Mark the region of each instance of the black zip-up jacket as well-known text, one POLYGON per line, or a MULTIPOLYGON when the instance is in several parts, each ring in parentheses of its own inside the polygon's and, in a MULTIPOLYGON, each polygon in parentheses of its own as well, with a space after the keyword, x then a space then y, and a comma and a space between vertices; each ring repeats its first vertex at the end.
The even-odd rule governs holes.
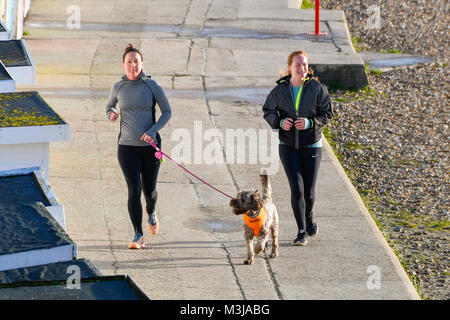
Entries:
POLYGON ((276 81, 277 85, 268 95, 263 106, 264 118, 273 129, 279 129, 279 137, 280 141, 298 150, 302 146, 310 145, 320 140, 322 134, 321 129, 334 116, 333 112, 330 97, 326 86, 322 84, 308 73, 309 78, 304 82, 299 104, 298 115, 296 112, 295 105, 295 101, 291 91, 289 81, 291 77, 290 75, 283 77, 276 81), (303 130, 297 130, 294 125, 288 132, 280 127, 280 120, 287 118, 295 120, 300 117, 307 118, 312 122, 310 128, 303 130))

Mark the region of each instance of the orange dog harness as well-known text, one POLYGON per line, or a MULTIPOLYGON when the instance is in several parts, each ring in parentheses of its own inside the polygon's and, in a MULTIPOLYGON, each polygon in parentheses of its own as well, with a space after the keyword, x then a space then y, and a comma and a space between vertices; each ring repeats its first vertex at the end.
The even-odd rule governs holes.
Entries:
POLYGON ((265 211, 264 207, 263 207, 255 218, 252 218, 248 217, 245 213, 243 216, 244 221, 248 227, 252 229, 255 236, 259 237, 260 232, 265 218, 265 211))

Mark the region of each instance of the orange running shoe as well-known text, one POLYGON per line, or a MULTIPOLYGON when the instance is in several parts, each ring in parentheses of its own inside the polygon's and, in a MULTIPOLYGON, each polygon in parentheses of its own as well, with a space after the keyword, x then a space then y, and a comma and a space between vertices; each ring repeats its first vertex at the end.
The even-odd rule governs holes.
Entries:
POLYGON ((147 224, 148 229, 150 234, 155 235, 158 233, 159 229, 159 223, 155 212, 151 214, 147 216, 149 216, 147 224))
POLYGON ((143 235, 137 234, 134 238, 132 242, 129 245, 129 249, 138 249, 145 248, 144 239, 143 240, 143 235))

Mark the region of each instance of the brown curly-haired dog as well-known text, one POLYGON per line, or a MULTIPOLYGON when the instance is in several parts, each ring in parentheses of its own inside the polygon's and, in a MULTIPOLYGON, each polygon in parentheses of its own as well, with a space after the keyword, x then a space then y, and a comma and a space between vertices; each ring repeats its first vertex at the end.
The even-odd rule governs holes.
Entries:
POLYGON ((247 258, 243 264, 252 264, 254 261, 254 255, 267 251, 269 236, 272 236, 272 251, 269 258, 276 258, 278 255, 278 238, 279 222, 277 210, 272 201, 271 195, 272 191, 269 179, 267 175, 259 175, 262 185, 262 194, 259 190, 253 191, 249 191, 245 190, 238 193, 236 198, 234 198, 230 201, 230 205, 233 209, 233 213, 237 215, 244 214, 244 232, 247 249, 247 258), (260 240, 253 249, 253 239, 256 236, 260 240))

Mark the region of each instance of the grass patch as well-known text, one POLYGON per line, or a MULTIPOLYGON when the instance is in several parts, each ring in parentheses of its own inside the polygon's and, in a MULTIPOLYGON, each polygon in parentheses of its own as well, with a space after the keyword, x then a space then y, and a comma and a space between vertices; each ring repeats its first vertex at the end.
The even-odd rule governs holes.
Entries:
POLYGON ((343 147, 349 149, 353 150, 356 149, 369 149, 374 150, 374 147, 370 146, 366 146, 358 143, 356 142, 347 142, 345 143, 344 143, 343 147))
POLYGON ((407 274, 411 282, 419 295, 420 298, 421 296, 421 287, 420 282, 416 275, 412 272, 408 272, 410 267, 410 265, 407 261, 406 259, 400 258, 401 256, 399 252, 395 249, 393 245, 392 246, 390 242, 388 239, 388 243, 394 252, 397 257, 399 257, 399 261, 404 270, 407 271, 407 274))
POLYGON ((414 159, 402 158, 395 158, 388 161, 388 164, 395 167, 403 167, 408 166, 416 168, 419 168, 422 163, 418 160, 414 159))
POLYGON ((417 228, 418 226, 418 225, 409 221, 405 220, 403 221, 401 221, 398 223, 405 227, 412 228, 417 228))
POLYGON ((301 9, 311 9, 315 8, 315 5, 313 4, 308 0, 303 0, 301 5, 301 9))
POLYGON ((390 50, 381 50, 380 53, 392 53, 399 54, 403 54, 401 51, 394 49, 390 50))
POLYGON ((340 96, 334 99, 334 101, 339 102, 348 102, 355 101, 372 97, 376 97, 389 98, 389 95, 385 93, 375 91, 368 86, 360 89, 354 88, 356 89, 348 88, 340 88, 337 86, 330 86, 329 89, 330 93, 333 95, 339 94, 340 96))
POLYGON ((450 221, 446 220, 444 221, 428 221, 424 222, 424 226, 425 226, 430 229, 435 230, 450 230, 450 221))
POLYGON ((366 74, 372 74, 379 75, 383 73, 381 70, 377 69, 370 69, 369 64, 365 63, 364 64, 366 74))
POLYGON ((361 50, 361 45, 360 47, 361 40, 360 38, 353 36, 351 36, 351 41, 354 48, 356 52, 360 52, 361 50))
POLYGON ((381 70, 375 69, 370 69, 370 74, 379 75, 381 75, 383 72, 381 70))
MULTIPOLYGON (((337 151, 337 145, 335 141, 336 141, 337 137, 334 133, 330 131, 330 130, 327 126, 322 128, 322 132, 325 138, 328 142, 329 143, 332 150, 335 155, 340 163, 342 163, 344 160, 344 156, 338 152, 337 151)), ((335 120, 330 120, 333 121, 337 121, 335 120)))

